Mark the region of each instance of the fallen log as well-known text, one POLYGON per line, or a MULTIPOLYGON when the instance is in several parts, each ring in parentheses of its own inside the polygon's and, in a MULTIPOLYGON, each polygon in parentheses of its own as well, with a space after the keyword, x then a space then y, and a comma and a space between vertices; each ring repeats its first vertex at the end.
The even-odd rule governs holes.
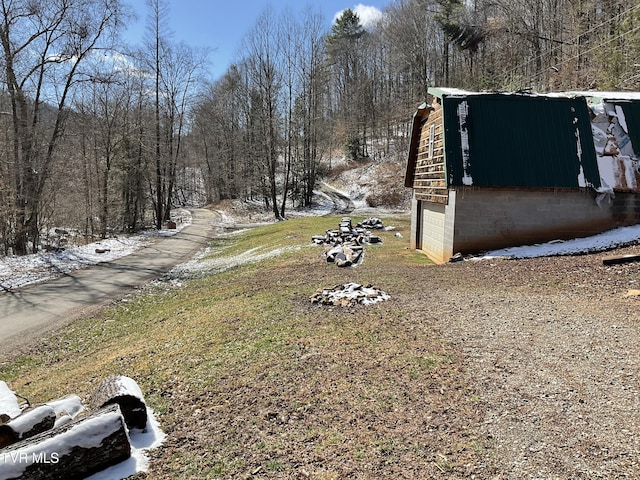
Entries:
POLYGON ((52 429, 16 443, 0 451, 0 478, 4 480, 22 479, 37 480, 79 480, 119 463, 129 458, 131 454, 131 447, 124 420, 118 405, 112 405, 66 425, 52 429))
POLYGON ((604 265, 612 265, 628 263, 640 261, 640 254, 627 254, 629 255, 615 256, 605 257, 602 261, 604 265))
POLYGON ((69 422, 76 418, 77 415, 84 410, 81 398, 76 395, 69 395, 47 402, 46 405, 52 408, 56 415, 56 419, 55 426, 60 426, 69 422))
POLYGON ((0 425, 0 448, 3 448, 20 440, 28 438, 45 431, 53 428, 56 420, 56 414, 53 408, 47 405, 39 405, 41 406, 32 407, 25 410, 18 416, 8 422, 0 425))
POLYGON ((119 405, 128 428, 145 429, 147 421, 147 410, 145 401, 142 393, 139 387, 135 381, 129 377, 123 376, 110 376, 103 381, 98 387, 91 398, 91 406, 94 408, 100 408, 115 403, 119 405))

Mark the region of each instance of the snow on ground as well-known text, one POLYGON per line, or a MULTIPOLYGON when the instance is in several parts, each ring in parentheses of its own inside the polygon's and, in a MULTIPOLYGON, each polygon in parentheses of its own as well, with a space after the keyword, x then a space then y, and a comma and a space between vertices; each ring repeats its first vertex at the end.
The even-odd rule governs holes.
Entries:
POLYGON ((598 252, 605 251, 637 243, 640 238, 640 225, 621 227, 603 233, 588 237, 563 241, 557 240, 546 243, 527 246, 512 247, 488 252, 484 255, 473 259, 489 259, 499 257, 504 257, 516 259, 550 256, 572 255, 598 252))
POLYGON ((191 217, 188 211, 181 209, 180 214, 184 221, 178 224, 176 229, 150 230, 134 235, 122 235, 81 246, 69 247, 56 252, 41 252, 32 255, 20 256, 0 257, 0 290, 8 291, 24 286, 49 280, 69 273, 73 271, 103 262, 107 262, 130 254, 152 242, 154 238, 174 235, 191 222, 191 217))
POLYGON ((212 250, 208 247, 203 250, 192 260, 174 267, 171 271, 167 273, 166 277, 174 281, 185 280, 191 278, 196 278, 214 273, 219 273, 232 268, 243 265, 258 262, 265 259, 277 256, 288 251, 296 251, 302 249, 299 245, 298 247, 290 247, 271 250, 265 250, 261 247, 255 247, 245 252, 231 257, 225 256, 208 258, 211 254, 212 250))
POLYGON ((130 429, 129 434, 131 446, 131 457, 123 462, 108 468, 86 478, 85 480, 120 480, 148 470, 149 460, 147 456, 147 452, 158 447, 163 443, 165 436, 158 423, 151 408, 147 408, 147 426, 144 430, 130 429))

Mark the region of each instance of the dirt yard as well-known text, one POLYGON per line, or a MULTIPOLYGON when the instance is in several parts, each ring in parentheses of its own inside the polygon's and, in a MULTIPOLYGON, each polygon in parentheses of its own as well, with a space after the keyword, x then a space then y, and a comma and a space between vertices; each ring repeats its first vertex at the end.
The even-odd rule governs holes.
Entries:
POLYGON ((150 472, 137 475, 141 479, 294 479, 298 480, 457 479, 609 479, 640 478, 640 354, 640 297, 628 293, 640 288, 640 262, 606 267, 601 259, 612 254, 640 253, 640 245, 603 254, 523 260, 490 260, 431 265, 406 247, 406 240, 386 231, 383 247, 368 247, 363 264, 345 270, 325 263, 320 246, 309 245, 311 222, 289 221, 215 243, 216 252, 230 248, 232 257, 257 242, 308 245, 291 254, 205 277, 184 287, 167 284, 119 303, 94 318, 76 324, 58 340, 42 343, 30 357, 7 369, 14 390, 42 401, 72 392, 90 393, 95 380, 113 372, 137 378, 167 437, 163 446, 151 452, 150 472), (310 298, 317 289, 348 282, 373 284, 391 295, 389 300, 369 306, 341 307, 312 304, 310 298))
MULTIPOLYGON (((485 472, 476 471, 476 478, 520 479, 585 478, 640 478, 640 426, 639 322, 640 301, 627 293, 640 287, 640 263, 605 267, 601 260, 606 254, 511 261, 503 260, 461 263, 435 267, 420 301, 405 299, 418 318, 431 322, 435 330, 460 354, 466 383, 477 399, 478 424, 473 427, 474 432, 491 452, 485 472)), ((638 247, 615 251, 619 254, 640 252, 638 247)))

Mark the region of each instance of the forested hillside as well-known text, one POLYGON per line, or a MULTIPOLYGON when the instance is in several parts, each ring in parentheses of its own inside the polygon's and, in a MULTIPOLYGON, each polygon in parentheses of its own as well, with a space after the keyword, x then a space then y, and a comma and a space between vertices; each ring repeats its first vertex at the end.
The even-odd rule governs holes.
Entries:
POLYGON ((364 27, 354 10, 345 10, 332 26, 311 8, 301 18, 266 7, 240 47, 238 57, 219 79, 206 74, 210 59, 205 50, 173 42, 166 25, 171 13, 163 0, 147 0, 147 31, 143 45, 126 45, 121 35, 131 13, 123 0, 0 0, 0 37, 3 72, 0 113, 0 255, 29 253, 43 247, 52 228, 76 229, 88 238, 105 237, 113 230, 134 231, 151 224, 161 227, 173 206, 212 202, 222 199, 246 199, 262 202, 275 218, 285 217, 288 209, 310 205, 318 180, 335 165, 336 159, 405 162, 408 123, 418 104, 426 100, 429 85, 481 90, 633 90, 639 88, 640 6, 629 0, 392 0, 376 25, 364 27))

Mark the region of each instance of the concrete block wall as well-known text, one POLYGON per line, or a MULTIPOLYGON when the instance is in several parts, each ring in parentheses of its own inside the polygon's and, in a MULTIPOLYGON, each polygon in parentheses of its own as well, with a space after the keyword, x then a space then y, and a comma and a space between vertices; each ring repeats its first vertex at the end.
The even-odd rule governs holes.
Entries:
POLYGON ((637 205, 637 196, 623 199, 617 197, 616 201, 598 206, 595 200, 596 193, 589 190, 570 190, 566 189, 552 190, 484 189, 466 189, 462 188, 455 191, 455 218, 453 252, 472 253, 480 251, 519 245, 538 243, 558 239, 567 239, 592 235, 620 225, 638 223, 632 220, 640 211, 637 205), (615 219, 614 210, 619 213, 615 219))

